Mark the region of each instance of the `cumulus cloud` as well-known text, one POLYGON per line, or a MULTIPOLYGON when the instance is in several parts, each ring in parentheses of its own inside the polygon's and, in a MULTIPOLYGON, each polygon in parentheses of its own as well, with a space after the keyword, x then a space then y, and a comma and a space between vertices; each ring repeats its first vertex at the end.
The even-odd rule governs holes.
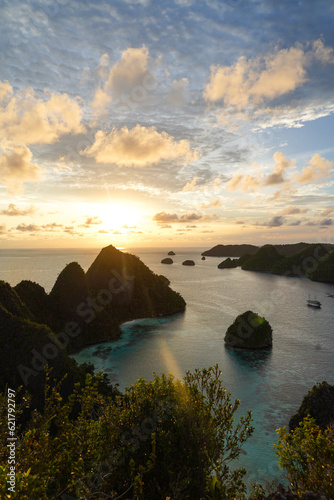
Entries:
POLYGON ((145 87, 146 80, 148 80, 150 76, 147 69, 148 65, 149 53, 148 48, 144 46, 141 48, 127 48, 122 54, 121 58, 111 69, 105 86, 105 90, 109 91, 117 97, 130 93, 135 87, 145 87))
POLYGON ((4 148, 0 157, 0 180, 6 187, 9 194, 17 195, 23 192, 23 184, 26 182, 32 182, 39 181, 41 178, 42 169, 35 163, 31 163, 32 155, 30 149, 23 145, 16 145, 9 148, 4 148))
POLYGON ((181 215, 175 214, 171 214, 163 211, 158 213, 153 216, 152 220, 156 222, 160 225, 160 224, 164 225, 168 223, 187 223, 197 221, 207 222, 208 221, 216 220, 220 217, 215 214, 208 215, 204 215, 194 212, 186 213, 181 215))
POLYGON ((21 224, 16 226, 16 230, 23 232, 37 232, 41 231, 41 227, 34 224, 29 224, 27 225, 24 223, 21 224))
POLYGON ((318 225, 324 226, 328 226, 333 224, 333 219, 329 218, 330 219, 324 219, 318 223, 320 224, 318 225))
POLYGON ((21 216, 32 215, 36 213, 37 211, 36 207, 32 205, 30 205, 30 207, 26 209, 22 209, 18 208, 15 204, 9 204, 7 208, 2 210, 0 214, 10 216, 21 216))
POLYGON ((85 149, 82 153, 90 157, 94 157, 98 163, 105 163, 114 164, 120 166, 129 166, 142 167, 159 163, 162 160, 169 160, 182 159, 187 162, 197 160, 197 153, 191 151, 188 140, 177 141, 165 131, 159 133, 155 127, 147 127, 137 125, 133 128, 129 130, 126 126, 119 130, 115 128, 108 134, 102 131, 98 131, 95 135, 95 143, 90 147, 85 149))
POLYGON ((178 222, 179 218, 177 214, 171 214, 163 211, 158 213, 153 216, 152 220, 158 223, 162 223, 162 224, 174 222, 178 222))
POLYGON ((248 60, 241 56, 233 66, 212 66, 210 78, 204 90, 204 96, 206 100, 212 102, 223 101, 225 105, 235 107, 239 110, 269 101, 291 92, 305 83, 307 79, 307 69, 316 58, 324 63, 331 63, 333 58, 332 49, 325 47, 322 40, 314 41, 310 51, 300 45, 266 54, 263 58, 257 57, 248 60))
POLYGON ((241 174, 235 174, 231 179, 226 185, 226 189, 230 191, 234 191, 234 190, 238 189, 242 191, 250 192, 254 191, 258 188, 261 183, 261 179, 255 176, 249 174, 245 175, 241 174))
POLYGON ((5 83, 0 88, 0 137, 6 138, 6 142, 29 145, 32 144, 48 144, 53 143, 59 139, 61 135, 71 133, 82 133, 85 129, 81 123, 82 111, 78 103, 66 94, 56 94, 48 93, 45 100, 36 97, 33 89, 27 89, 22 93, 15 96, 13 90, 9 84, 5 83))
POLYGON ((325 178, 330 177, 334 165, 333 161, 326 160, 326 159, 320 156, 320 154, 314 154, 310 160, 309 165, 303 168, 300 174, 295 176, 295 179, 302 184, 306 184, 312 182, 319 182, 325 178))
POLYGON ((212 199, 210 202, 201 204, 199 207, 200 208, 206 210, 204 209, 219 208, 223 205, 222 204, 220 198, 215 198, 217 199, 212 199))
POLYGON ((275 152, 273 156, 275 163, 273 167, 274 172, 268 176, 265 180, 264 184, 267 186, 277 184, 283 183, 287 180, 284 177, 284 173, 286 169, 294 167, 295 160, 289 160, 280 152, 275 152))
POLYGON ((88 228, 93 225, 97 225, 102 224, 102 222, 98 216, 95 216, 91 217, 87 217, 85 223, 82 225, 80 226, 83 227, 88 228))
POLYGON ((261 224, 262 225, 270 227, 278 227, 283 225, 284 223, 284 217, 280 216, 274 216, 273 218, 266 222, 261 224))
POLYGON ((297 207, 293 206, 290 206, 280 211, 277 215, 281 216, 286 215, 293 215, 297 214, 306 213, 307 211, 307 209, 301 209, 297 207))
POLYGON ((265 177, 262 175, 261 171, 256 163, 253 164, 253 168, 257 171, 256 175, 236 173, 226 185, 226 190, 233 191, 237 189, 242 191, 251 192, 256 191, 261 186, 270 186, 278 184, 288 183, 290 179, 286 179, 284 175, 287 170, 292 168, 295 164, 295 160, 288 160, 282 153, 278 151, 274 153, 273 158, 275 162, 272 173, 265 177))

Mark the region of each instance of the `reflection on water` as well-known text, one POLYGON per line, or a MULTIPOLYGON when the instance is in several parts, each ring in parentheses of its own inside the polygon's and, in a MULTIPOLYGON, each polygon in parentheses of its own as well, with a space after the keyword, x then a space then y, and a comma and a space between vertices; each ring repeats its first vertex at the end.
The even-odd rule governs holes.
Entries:
POLYGON ((247 350, 233 347, 234 346, 229 346, 225 346, 227 353, 235 363, 239 364, 243 364, 247 366, 248 370, 252 370, 256 371, 260 375, 265 373, 265 364, 269 362, 272 354, 272 349, 269 348, 267 349, 247 350))

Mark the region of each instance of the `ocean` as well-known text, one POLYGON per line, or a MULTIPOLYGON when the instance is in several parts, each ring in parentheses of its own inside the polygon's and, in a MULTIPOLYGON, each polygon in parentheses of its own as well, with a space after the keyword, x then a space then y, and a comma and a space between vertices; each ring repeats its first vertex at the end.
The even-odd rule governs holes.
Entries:
MULTIPOLYGON (((223 383, 234 399, 240 399, 240 416, 252 409, 255 431, 245 445, 237 465, 247 468, 247 484, 257 481, 263 484, 272 478, 284 481, 278 468, 273 444, 277 442, 276 428, 288 425, 289 418, 299 407, 303 397, 316 383, 324 381, 334 385, 334 299, 326 294, 334 292, 334 285, 316 283, 304 278, 290 278, 234 269, 218 270, 217 265, 224 259, 211 257, 201 260, 201 252, 208 248, 167 248, 163 249, 125 249, 135 254, 156 273, 165 275, 171 282, 170 286, 184 297, 188 305, 184 313, 163 318, 134 320, 123 325, 121 338, 115 341, 88 347, 73 355, 78 362, 89 361, 108 374, 112 383, 118 383, 121 390, 134 383, 140 376, 151 380, 154 374, 171 373, 180 378, 188 371, 205 368, 218 364, 222 372, 223 383), (248 351, 235 351, 226 347, 223 340, 226 331, 237 315, 250 309, 267 318, 273 329, 273 346, 272 350, 248 351), (306 303, 309 295, 321 301, 322 309, 309 308, 306 303), (170 249, 176 252, 173 265, 160 264, 170 249), (196 265, 192 267, 181 266, 185 259, 193 259, 196 265)), ((58 275, 66 264, 76 260, 86 271, 100 250, 94 249, 41 250, 0 250, 0 278, 15 286, 22 278, 36 281, 50 291, 58 275)))

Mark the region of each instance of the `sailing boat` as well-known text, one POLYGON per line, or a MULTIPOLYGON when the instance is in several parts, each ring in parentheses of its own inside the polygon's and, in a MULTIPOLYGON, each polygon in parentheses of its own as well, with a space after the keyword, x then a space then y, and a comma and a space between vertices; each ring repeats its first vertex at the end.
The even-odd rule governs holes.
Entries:
POLYGON ((309 297, 307 301, 307 305, 313 307, 317 308, 321 308, 321 304, 320 301, 316 300, 316 299, 315 297, 312 301, 312 299, 310 299, 310 294, 309 297))

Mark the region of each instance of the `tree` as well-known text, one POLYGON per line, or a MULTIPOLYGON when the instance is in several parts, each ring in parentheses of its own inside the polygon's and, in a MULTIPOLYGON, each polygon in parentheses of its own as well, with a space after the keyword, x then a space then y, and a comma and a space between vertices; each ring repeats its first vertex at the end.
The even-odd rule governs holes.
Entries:
MULTIPOLYGON (((187 500, 244 498, 246 488, 243 482, 244 470, 229 470, 230 462, 238 458, 242 445, 252 432, 250 411, 235 425, 235 413, 239 406, 239 400, 231 402, 231 396, 222 385, 220 370, 216 367, 187 374, 183 381, 175 380, 172 375, 155 376, 151 382, 141 379, 125 390, 124 395, 104 396, 99 392, 99 381, 103 375, 95 377, 87 373, 85 387, 76 386, 66 402, 60 397, 59 387, 46 386, 44 411, 33 411, 29 427, 20 433, 16 460, 17 490, 23 500, 60 498, 67 495, 77 499, 104 499, 115 500, 119 498, 159 500, 169 498, 187 500)), ((7 458, 5 446, 0 452, 0 476, 5 478, 7 458)), ((3 434, 0 438, 4 442, 6 433, 5 412, 5 398, 2 403, 3 434)))
POLYGON ((284 427, 277 430, 279 438, 278 444, 273 446, 277 449, 276 453, 279 458, 279 466, 286 469, 289 481, 294 492, 300 495, 307 491, 322 492, 328 498, 333 498, 334 486, 334 428, 330 427, 323 431, 316 424, 314 419, 308 416, 304 418, 294 430, 288 433, 284 427))

